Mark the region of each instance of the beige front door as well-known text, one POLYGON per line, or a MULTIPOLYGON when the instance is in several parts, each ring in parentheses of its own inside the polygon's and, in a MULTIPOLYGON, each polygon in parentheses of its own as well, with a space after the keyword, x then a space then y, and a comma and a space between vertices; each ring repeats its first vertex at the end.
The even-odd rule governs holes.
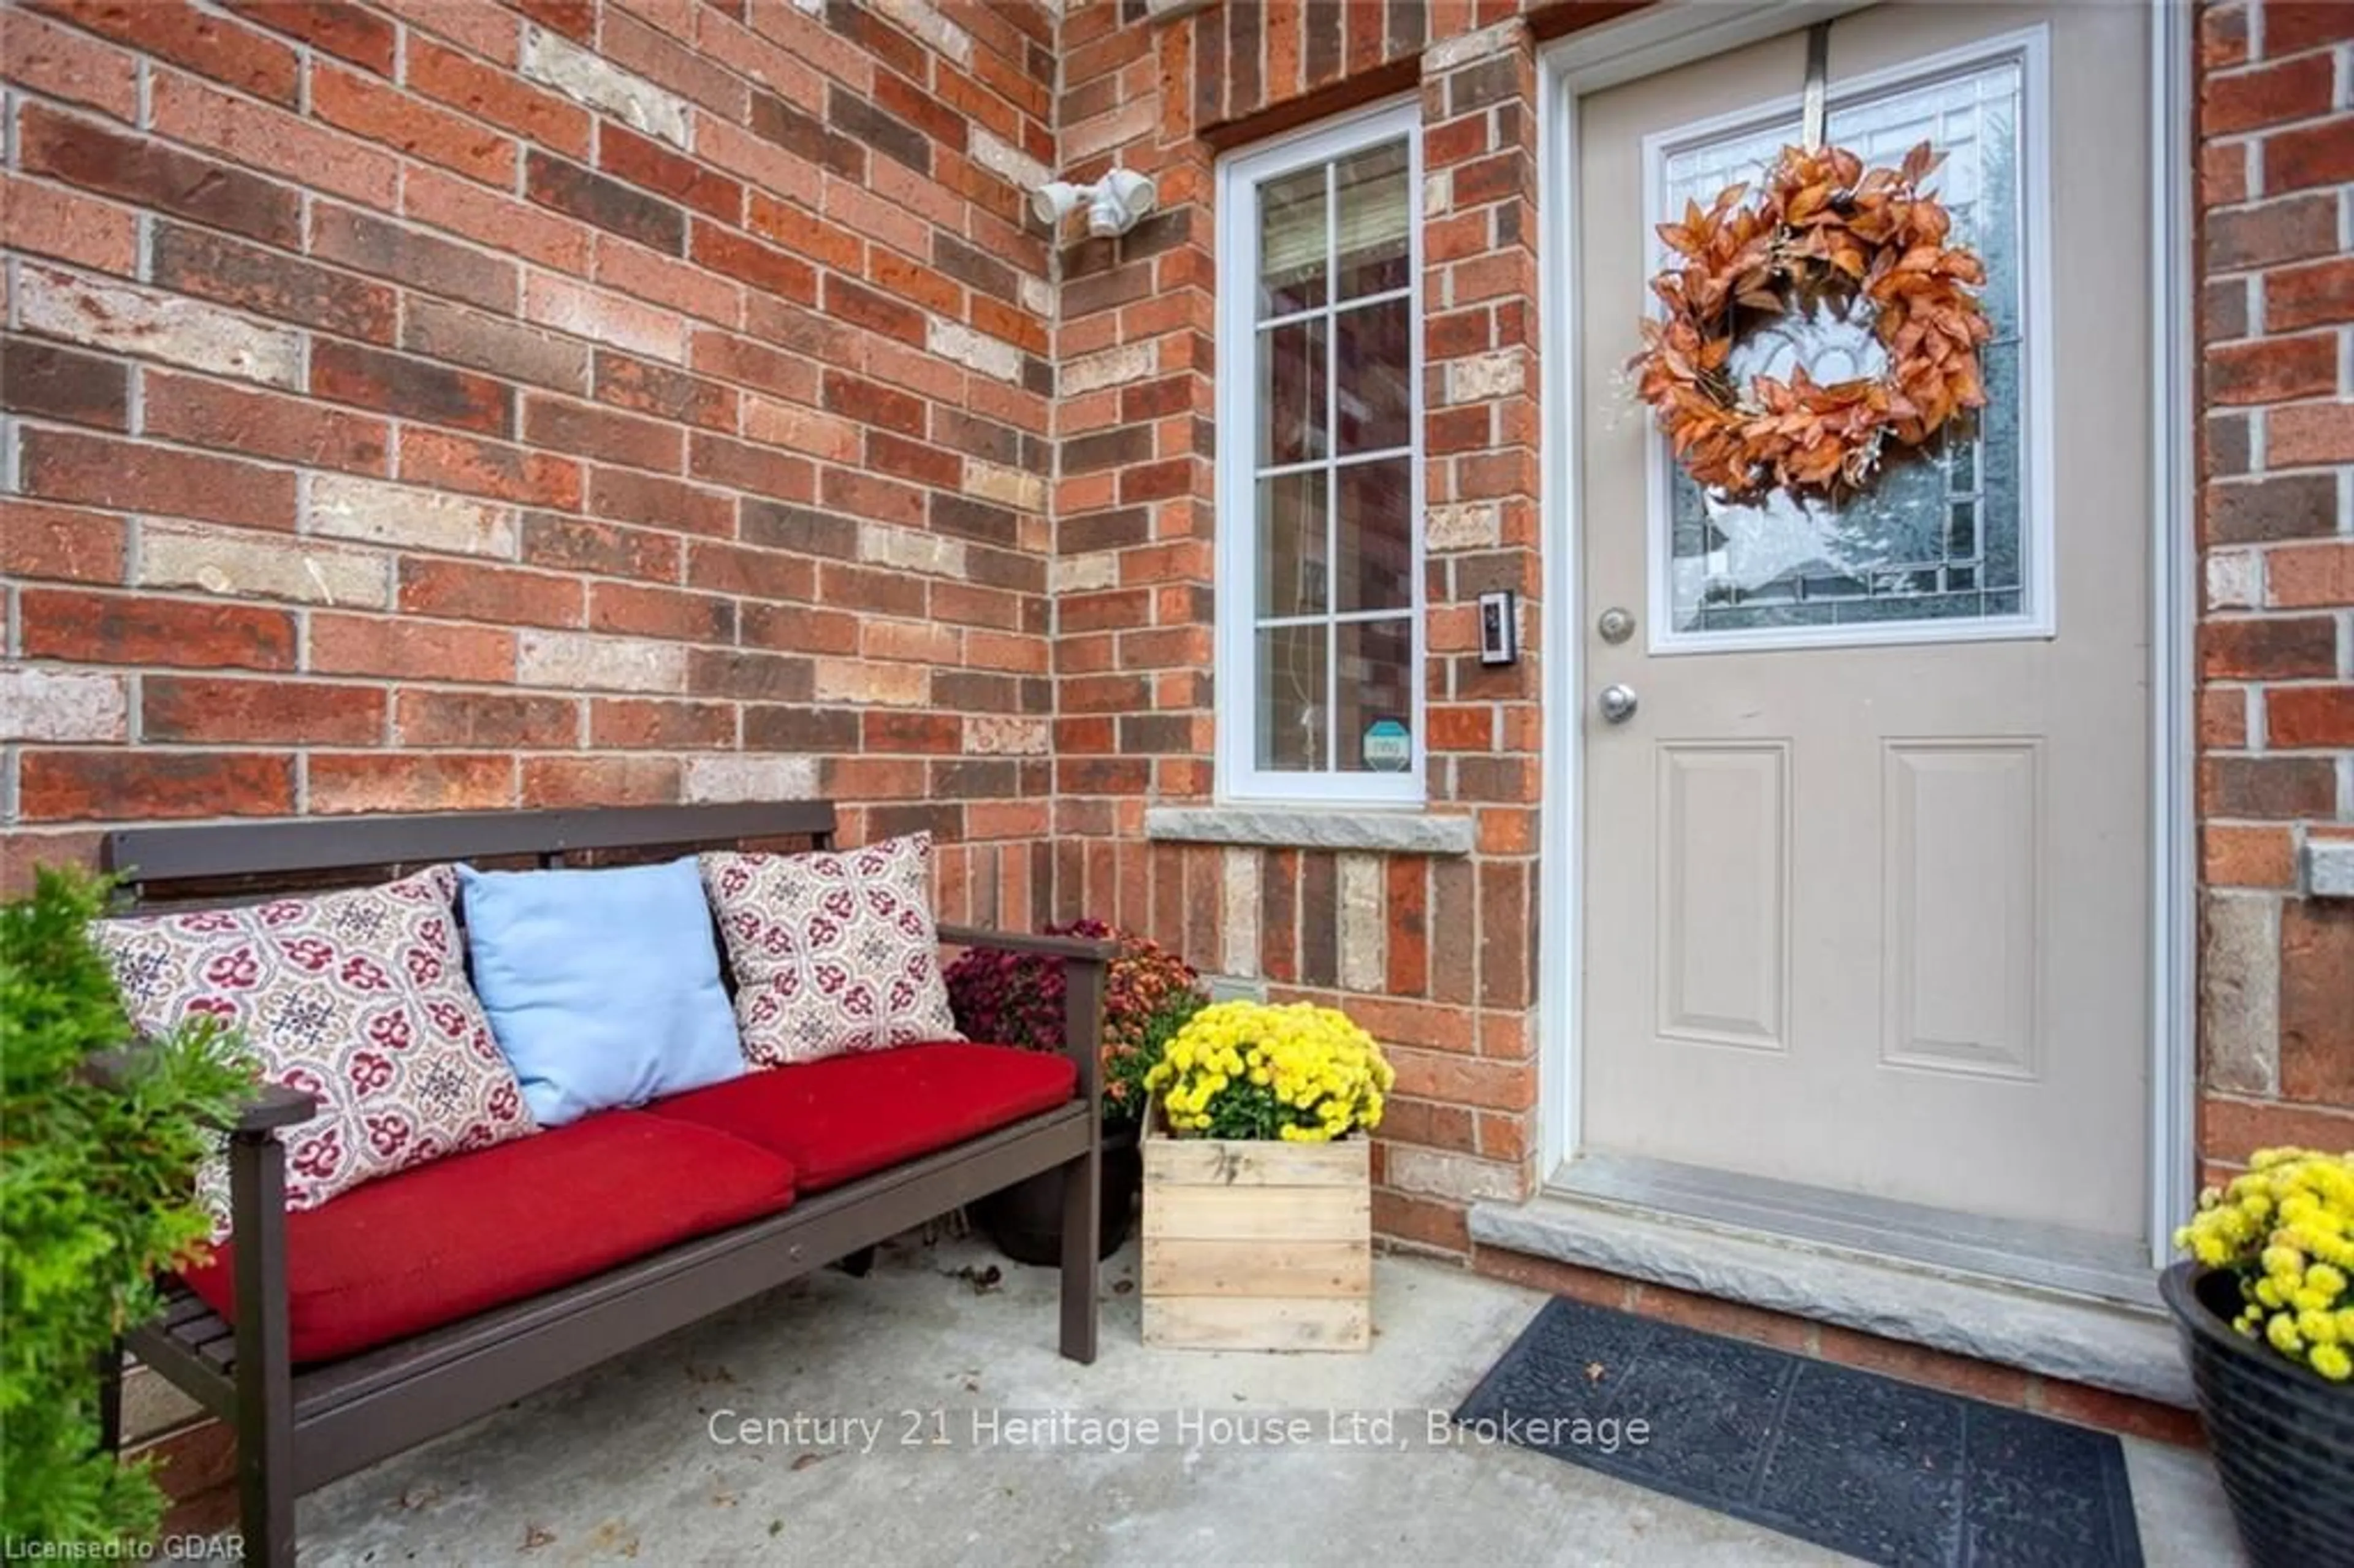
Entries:
MULTIPOLYGON (((1988 408, 1972 440, 1889 469, 1874 493, 1839 510, 1719 507, 1669 466, 1622 373, 1659 252, 1653 225, 1758 170, 1797 130, 1807 39, 1797 33, 1581 99, 1575 126, 1580 447, 1572 471, 1582 540, 1583 781, 1582 1147, 2121 1237, 2140 1235, 2146 1202, 2149 981, 2149 191, 2146 6, 1889 5, 1840 19, 1829 42, 1829 140, 1886 164, 1925 138, 1948 155, 1934 182, 1988 264, 1988 408), (1633 714, 1609 723, 1597 701, 1613 685, 1634 695, 1633 714)), ((1785 369, 1795 357, 1830 380, 1872 354, 1857 327, 1752 337, 1738 366, 1785 369)))

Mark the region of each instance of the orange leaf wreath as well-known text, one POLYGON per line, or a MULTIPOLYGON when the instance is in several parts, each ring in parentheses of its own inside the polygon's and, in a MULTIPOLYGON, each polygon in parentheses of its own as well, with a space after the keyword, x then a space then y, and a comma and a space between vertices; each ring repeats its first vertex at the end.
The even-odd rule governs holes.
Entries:
POLYGON ((1894 167, 1864 171, 1861 158, 1846 150, 1785 148, 1755 202, 1742 205, 1746 185, 1727 187, 1706 211, 1690 201, 1682 222, 1659 226, 1659 238, 1682 259, 1650 280, 1666 316, 1642 324, 1646 349, 1628 363, 1675 455, 1696 482, 1735 501, 1755 501, 1774 491, 1835 498, 1868 484, 1889 441, 1917 448, 1985 401, 1978 352, 1992 330, 1974 291, 1985 279, 1978 257, 1949 240, 1950 213, 1918 185, 1941 160, 1925 141, 1894 167), (1764 375, 1738 387, 1725 366, 1748 317, 1786 314, 1823 299, 1867 302, 1889 363, 1882 376, 1822 385, 1797 367, 1787 382, 1764 375))

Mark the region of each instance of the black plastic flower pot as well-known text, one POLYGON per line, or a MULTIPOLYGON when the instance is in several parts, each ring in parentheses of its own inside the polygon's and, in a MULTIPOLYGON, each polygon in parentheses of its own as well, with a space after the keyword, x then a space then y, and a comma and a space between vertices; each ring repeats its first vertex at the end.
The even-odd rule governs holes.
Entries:
POLYGON ((2336 1384, 2233 1330, 2231 1321, 2242 1306, 2236 1277, 2183 1261, 2168 1269, 2159 1281, 2187 1354, 2213 1456, 2240 1536, 2253 1568, 2318 1568, 2354 1565, 2354 1383, 2336 1384))
MULTIPOLYGON (((1050 1171, 1023 1180, 968 1205, 968 1214, 1001 1251, 1016 1262, 1058 1267, 1062 1243, 1062 1182, 1059 1171, 1050 1171)), ((1101 1157, 1101 1194, 1097 1249, 1098 1260, 1109 1258, 1127 1240, 1141 1181, 1141 1160, 1135 1124, 1128 1123, 1105 1128, 1101 1157)))

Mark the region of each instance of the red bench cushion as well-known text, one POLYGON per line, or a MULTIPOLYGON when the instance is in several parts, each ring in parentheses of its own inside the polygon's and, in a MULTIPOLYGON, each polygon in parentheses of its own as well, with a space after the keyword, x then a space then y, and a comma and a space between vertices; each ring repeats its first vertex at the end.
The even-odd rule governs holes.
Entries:
POLYGON ((651 1103, 645 1113, 722 1130, 790 1160, 800 1192, 811 1193, 940 1149, 1068 1102, 1076 1091, 1076 1065, 1066 1056, 993 1045, 957 1043, 923 1043, 756 1071, 734 1080, 651 1103))
MULTIPOLYGON (((588 1277, 697 1235, 785 1209, 795 1195, 790 1162, 773 1152, 685 1120, 618 1109, 482 1151, 452 1157, 353 1189, 319 1208, 287 1215, 292 1359, 298 1363, 330 1360, 429 1330, 588 1277)), ((186 1272, 188 1284, 224 1318, 233 1316, 233 1246, 221 1245, 208 1264, 186 1272)))

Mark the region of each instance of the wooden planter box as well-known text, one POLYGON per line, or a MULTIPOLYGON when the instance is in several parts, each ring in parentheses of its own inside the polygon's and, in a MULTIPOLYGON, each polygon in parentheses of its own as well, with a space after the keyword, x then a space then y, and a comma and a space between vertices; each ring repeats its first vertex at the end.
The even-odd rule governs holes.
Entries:
POLYGON ((1143 1340, 1149 1346, 1228 1350, 1355 1351, 1370 1344, 1372 1278, 1369 1140, 1362 1136, 1330 1144, 1171 1139, 1154 1128, 1144 1139, 1142 1280, 1143 1340))

